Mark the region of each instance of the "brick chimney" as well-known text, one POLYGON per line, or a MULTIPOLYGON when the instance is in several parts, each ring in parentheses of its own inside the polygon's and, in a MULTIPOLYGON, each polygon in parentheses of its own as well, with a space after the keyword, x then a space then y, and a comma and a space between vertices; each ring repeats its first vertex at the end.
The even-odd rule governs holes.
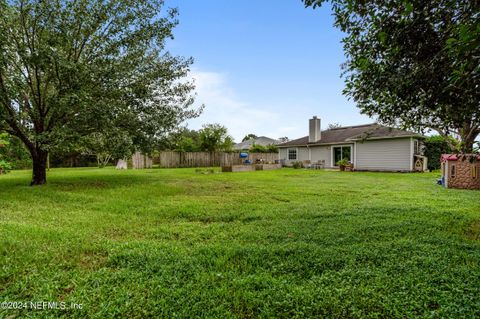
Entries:
POLYGON ((321 121, 317 116, 313 116, 313 118, 309 120, 309 140, 308 138, 309 143, 313 143, 317 142, 322 139, 321 138, 321 121))

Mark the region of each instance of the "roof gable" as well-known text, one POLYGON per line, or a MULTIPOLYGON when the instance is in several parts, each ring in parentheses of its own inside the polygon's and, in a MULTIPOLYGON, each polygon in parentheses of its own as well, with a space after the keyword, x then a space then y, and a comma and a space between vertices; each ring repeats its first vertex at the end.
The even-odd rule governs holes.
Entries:
POLYGON ((234 147, 236 149, 248 149, 254 144, 258 145, 265 146, 273 144, 278 144, 278 140, 273 139, 265 136, 261 136, 254 139, 250 139, 240 143, 235 144, 234 147))

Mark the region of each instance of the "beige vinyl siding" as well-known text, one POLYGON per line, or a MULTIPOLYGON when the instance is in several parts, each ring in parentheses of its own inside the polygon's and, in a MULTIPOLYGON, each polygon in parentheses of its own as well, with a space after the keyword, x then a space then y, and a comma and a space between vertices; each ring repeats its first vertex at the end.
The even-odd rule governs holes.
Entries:
POLYGON ((329 146, 312 146, 314 147, 310 147, 311 153, 311 159, 312 163, 316 162, 319 160, 325 160, 325 167, 331 167, 331 147, 329 146))
POLYGON ((287 159, 288 153, 288 149, 286 148, 279 148, 278 158, 280 161, 285 160, 287 159))
POLYGON ((309 160, 309 156, 308 149, 305 147, 290 147, 288 148, 280 148, 279 151, 279 160, 283 160, 286 166, 287 165, 291 165, 292 162, 297 161, 302 161, 309 160), (288 150, 290 149, 296 149, 297 151, 297 159, 295 160, 289 160, 288 157, 288 150))
POLYGON ((309 156, 308 149, 305 147, 298 147, 297 150, 297 161, 304 161, 309 160, 309 156))
POLYGON ((374 170, 397 171, 411 171, 412 155, 412 140, 409 138, 405 138, 401 139, 393 139, 373 140, 362 142, 356 142, 356 168, 360 170, 374 170))

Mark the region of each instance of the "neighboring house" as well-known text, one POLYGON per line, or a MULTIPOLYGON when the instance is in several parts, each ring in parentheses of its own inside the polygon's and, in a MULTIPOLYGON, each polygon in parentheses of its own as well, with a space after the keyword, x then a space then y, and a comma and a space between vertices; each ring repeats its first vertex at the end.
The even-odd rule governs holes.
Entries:
POLYGON ((382 126, 376 123, 370 124, 335 128, 321 131, 320 119, 315 116, 309 120, 309 135, 301 138, 277 145, 279 149, 279 159, 286 165, 290 165, 295 161, 314 163, 320 161, 324 163, 326 168, 335 168, 338 161, 345 158, 353 164, 355 170, 390 171, 421 171, 426 170, 426 158, 422 156, 420 142, 422 136, 413 132, 382 126))
POLYGON ((235 144, 234 147, 235 150, 248 150, 254 144, 264 146, 273 145, 271 144, 275 145, 279 143, 279 141, 274 139, 263 136, 261 136, 254 139, 250 139, 240 143, 235 144))

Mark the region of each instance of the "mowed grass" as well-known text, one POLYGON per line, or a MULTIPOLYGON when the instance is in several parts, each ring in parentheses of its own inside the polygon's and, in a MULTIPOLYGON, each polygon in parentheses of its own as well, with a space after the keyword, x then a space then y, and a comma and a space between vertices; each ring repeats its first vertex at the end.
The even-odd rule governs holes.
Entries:
POLYGON ((284 169, 275 171, 201 174, 192 169, 165 169, 117 171, 109 169, 56 169, 49 172, 49 184, 42 187, 28 187, 30 172, 19 171, 0 177, 0 301, 21 302, 51 301, 82 304, 82 309, 32 310, 0 309, 0 318, 159 318, 190 317, 235 318, 269 317, 286 318, 324 317, 335 318, 403 318, 412 317, 439 318, 480 318, 480 191, 445 189, 435 184, 436 174, 359 173, 284 169))

